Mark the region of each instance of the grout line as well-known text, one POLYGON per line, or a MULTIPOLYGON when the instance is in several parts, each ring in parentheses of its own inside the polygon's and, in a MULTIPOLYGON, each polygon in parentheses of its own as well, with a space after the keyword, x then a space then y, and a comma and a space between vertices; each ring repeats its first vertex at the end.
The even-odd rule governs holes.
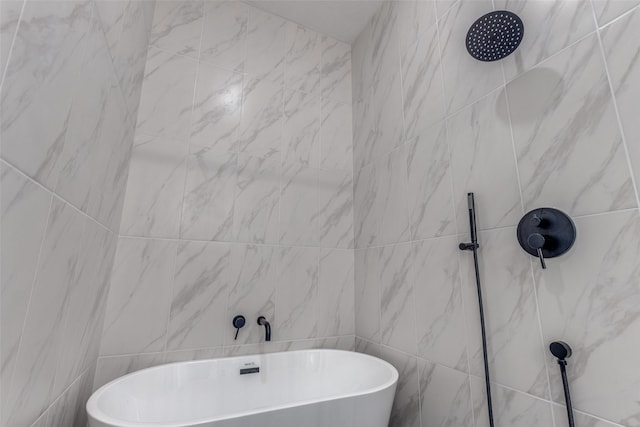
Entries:
POLYGON ((0 91, 2 91, 6 75, 16 41, 20 26, 23 19, 26 6, 26 0, 22 0, 22 4, 18 18, 16 22, 16 27, 12 37, 10 46, 9 50, 5 59, 4 69, 0 70, 0 91))
MULTIPOLYGON (((636 202, 636 207, 640 208, 640 192, 638 184, 635 179, 634 171, 628 146, 627 140, 622 122, 617 100, 616 93, 610 73, 602 39, 601 30, 599 28, 596 32, 598 40, 598 45, 606 74, 612 102, 621 139, 622 146, 625 154, 628 170, 630 176, 632 187, 634 191, 636 202)), ((593 17, 597 24, 597 18, 592 4, 593 17)), ((624 14, 613 22, 623 18, 628 14, 624 14)), ((628 12, 629 14, 634 12, 636 8, 635 8, 628 12)))
MULTIPOLYGON (((30 290, 27 305, 24 312, 24 316, 15 355, 16 361, 20 355, 22 348, 22 343, 29 313, 32 303, 32 299, 38 276, 38 271, 41 264, 44 243, 51 224, 51 216, 53 205, 53 193, 50 193, 49 207, 46 218, 46 222, 40 243, 36 262, 34 274, 30 288, 30 290)), ((9 380, 9 385, 13 386, 13 381, 17 366, 17 360, 13 367, 9 380)), ((5 409, 10 413, 9 406, 5 409)), ((10 387, 9 390, 13 390, 13 387, 10 387)), ((3 414, 3 420, 5 417, 3 414)))

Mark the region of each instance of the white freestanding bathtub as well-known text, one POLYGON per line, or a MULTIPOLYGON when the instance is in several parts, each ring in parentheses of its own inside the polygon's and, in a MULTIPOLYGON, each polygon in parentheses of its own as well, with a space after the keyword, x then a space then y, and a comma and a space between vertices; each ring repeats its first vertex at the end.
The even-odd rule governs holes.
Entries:
POLYGON ((90 427, 138 427, 142 426, 185 427, 189 426, 248 427, 387 427, 398 377, 398 371, 387 362, 364 354, 334 350, 305 350, 297 351, 168 364, 139 371, 119 378, 98 389, 87 402, 90 427))

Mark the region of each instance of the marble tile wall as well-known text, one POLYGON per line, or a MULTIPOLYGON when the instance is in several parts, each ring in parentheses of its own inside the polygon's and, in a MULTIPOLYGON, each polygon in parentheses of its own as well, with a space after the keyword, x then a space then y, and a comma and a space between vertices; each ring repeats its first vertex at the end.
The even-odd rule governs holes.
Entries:
POLYGON ((1 426, 14 427, 37 425, 85 426, 84 404, 90 393, 96 365, 113 261, 116 249, 138 104, 153 13, 154 1, 8 1, 0 2, 1 75, 0 104, 2 109, 0 165, 2 254, 1 303, 1 426))
POLYGON ((564 339, 575 349, 568 368, 578 424, 588 426, 640 426, 640 298, 640 222, 638 186, 640 179, 640 101, 640 2, 636 0, 443 0, 386 2, 352 46, 353 78, 355 285, 356 349, 390 360, 401 373, 390 426, 488 426, 476 290, 471 254, 458 251, 457 243, 469 240, 465 193, 475 191, 479 228, 480 254, 496 427, 567 427, 559 368, 547 349, 549 342, 564 339), (542 206, 556 206, 573 216, 578 232, 576 245, 566 256, 549 260, 547 271, 521 250, 515 238, 515 227, 525 211, 542 206), (494 9, 511 9, 524 20, 525 38, 517 52, 500 63, 480 63, 466 53, 464 38, 469 25, 479 16, 494 9))
POLYGON ((129 175, 94 388, 126 372, 166 362, 262 352, 319 347, 354 348, 353 166, 351 102, 351 46, 240 2, 188 1, 158 1, 153 19, 129 175), (256 324, 257 316, 264 315, 272 325, 272 343, 264 343, 264 329, 256 324), (240 313, 248 320, 236 339, 231 318, 240 313))

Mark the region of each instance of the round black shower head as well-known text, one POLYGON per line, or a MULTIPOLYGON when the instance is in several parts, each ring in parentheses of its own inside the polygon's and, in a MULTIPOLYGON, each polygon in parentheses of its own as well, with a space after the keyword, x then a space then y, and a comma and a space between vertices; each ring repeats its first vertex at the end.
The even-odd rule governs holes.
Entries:
POLYGON ((503 10, 487 13, 474 22, 467 33, 466 42, 466 46, 469 53, 476 59, 487 62, 499 60, 504 58, 516 50, 522 40, 524 33, 524 26, 522 20, 515 14, 511 12, 503 10))

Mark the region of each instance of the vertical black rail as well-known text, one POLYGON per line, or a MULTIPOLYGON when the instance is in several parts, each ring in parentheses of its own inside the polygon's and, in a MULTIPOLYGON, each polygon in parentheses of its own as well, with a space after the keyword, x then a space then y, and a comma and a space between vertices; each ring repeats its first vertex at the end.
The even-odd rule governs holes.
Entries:
POLYGON ((477 233, 475 213, 475 206, 474 193, 467 193, 468 203, 468 207, 470 227, 470 233, 471 243, 459 243, 460 250, 469 250, 473 251, 476 283, 479 307, 480 320, 483 352, 485 379, 486 393, 488 413, 490 427, 494 427, 494 422, 493 413, 488 358, 486 332, 484 316, 483 302, 477 250, 479 247, 477 240, 477 233))

